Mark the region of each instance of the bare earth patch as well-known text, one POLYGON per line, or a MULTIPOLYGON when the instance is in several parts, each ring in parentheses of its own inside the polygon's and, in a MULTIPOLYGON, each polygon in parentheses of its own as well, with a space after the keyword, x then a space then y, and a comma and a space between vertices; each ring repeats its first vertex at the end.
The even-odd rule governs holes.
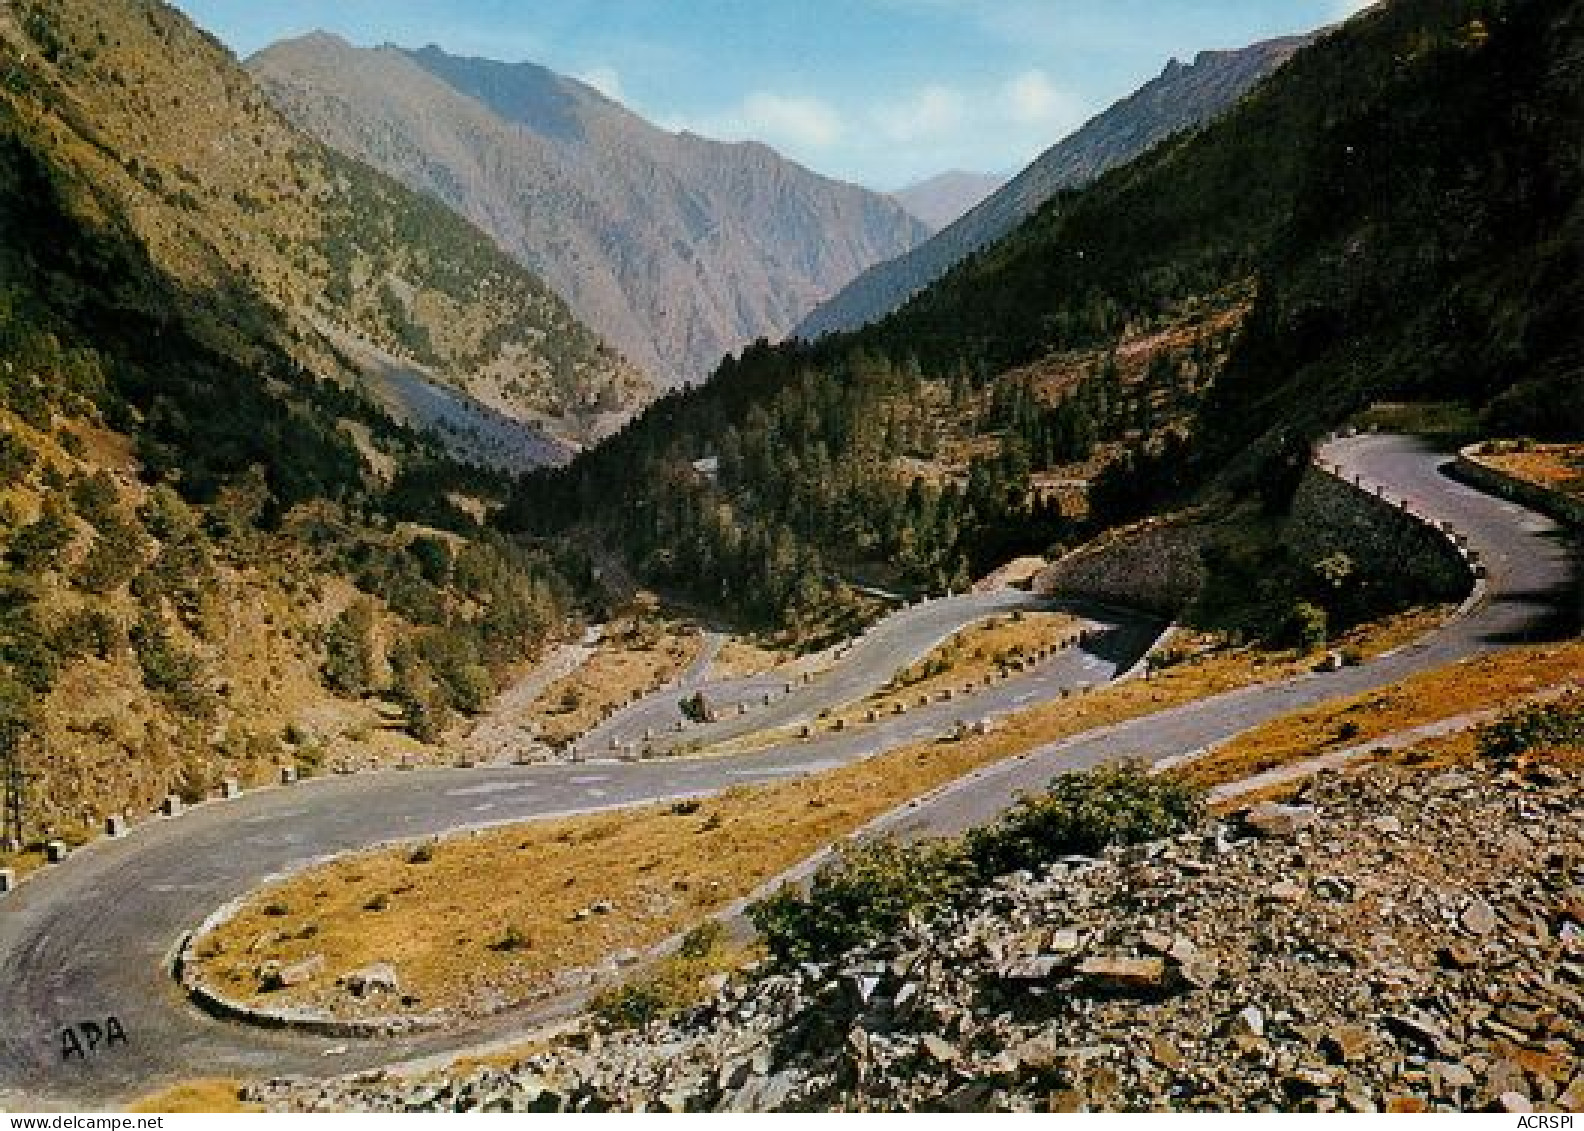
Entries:
POLYGON ((1032 660, 1041 650, 1061 646, 1064 640, 1077 634, 1081 622, 1070 614, 1049 612, 1018 612, 974 624, 953 635, 916 663, 897 673, 887 686, 864 700, 863 706, 884 711, 898 703, 907 703, 948 690, 981 683, 988 675, 1005 673, 1017 664, 1032 660))
MULTIPOLYGON (((543 822, 442 840, 417 853, 410 848, 353 854, 254 893, 235 917, 195 943, 195 974, 225 996, 269 1007, 310 1006, 349 1016, 383 1016, 445 1010, 459 1015, 486 1012, 620 969, 618 956, 652 946, 734 901, 877 816, 978 768, 1040 745, 1256 682, 1283 678, 1307 669, 1312 659, 1294 655, 1257 657, 1243 651, 1198 656, 1147 681, 1113 685, 1078 699, 1048 703, 1012 718, 997 732, 956 741, 921 743, 808 778, 729 791, 710 800, 543 822), (400 993, 356 999, 336 980, 374 963, 391 963, 399 977, 400 993), (264 993, 260 977, 275 963, 288 966, 317 958, 313 975, 299 985, 264 993)), ((1423 633, 1431 612, 1391 620, 1351 642, 1370 655, 1423 633)))
POLYGON ((750 640, 739 637, 732 637, 725 642, 712 664, 709 673, 710 680, 729 680, 759 675, 771 671, 792 660, 792 654, 786 650, 766 647, 750 640))
POLYGON ((174 1085, 136 1100, 125 1109, 130 1113, 206 1114, 256 1113, 264 1110, 260 1105, 243 1102, 240 1097, 241 1082, 231 1079, 199 1079, 174 1085))

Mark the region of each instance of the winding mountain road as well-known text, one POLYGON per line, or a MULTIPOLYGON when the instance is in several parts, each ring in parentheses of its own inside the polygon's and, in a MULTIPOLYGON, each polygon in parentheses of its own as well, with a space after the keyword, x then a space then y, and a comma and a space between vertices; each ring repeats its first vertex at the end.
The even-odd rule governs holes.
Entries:
MULTIPOLYGON (((999 684, 968 701, 936 704, 868 727, 737 756, 366 774, 250 793, 239 800, 202 806, 177 820, 148 822, 121 840, 97 842, 0 901, 0 1106, 102 1106, 173 1079, 203 1075, 254 1077, 290 1072, 333 1073, 464 1047, 509 1034, 533 1018, 510 1013, 457 1030, 379 1042, 342 1041, 252 1028, 212 1019, 191 1006, 167 971, 168 956, 180 937, 216 907, 294 863, 388 839, 701 793, 828 768, 948 728, 959 718, 1010 710, 1079 683, 1099 683, 1133 662, 1159 626, 1119 617, 1086 649, 1067 649, 1032 673, 999 684), (129 1041, 82 1058, 62 1059, 61 1029, 111 1015, 125 1027, 129 1041)), ((1309 703, 1360 691, 1540 635, 1570 578, 1569 544, 1549 520, 1451 481, 1438 470, 1444 459, 1410 439, 1367 436, 1332 446, 1327 457, 1412 499, 1422 512, 1453 521, 1481 553, 1490 573, 1485 601, 1413 646, 1359 668, 1239 691, 1041 749, 967 779, 892 817, 890 826, 911 833, 952 831, 992 817, 1020 789, 1040 786, 1059 770, 1145 752, 1157 757, 1188 752, 1309 703)), ((888 677, 854 650, 865 680, 888 677)))
POLYGON ((1189 756, 1269 721, 1328 700, 1355 695, 1433 669, 1523 643, 1551 638, 1566 630, 1574 565, 1570 536, 1551 519, 1451 479, 1444 470, 1449 461, 1411 438, 1373 435, 1332 442, 1323 454, 1350 476, 1359 475, 1366 484, 1385 484, 1394 499, 1406 499, 1417 513, 1451 525, 1468 538, 1487 570, 1484 597, 1460 615, 1416 642, 1360 666, 1331 673, 1310 673, 1276 684, 1247 687, 1090 734, 1044 746, 960 780, 921 803, 887 816, 875 828, 905 836, 952 834, 991 820, 1015 801, 1017 793, 1042 788, 1061 771, 1089 768, 1130 753, 1156 759, 1189 756))
MULTIPOLYGON (((587 757, 634 748, 666 753, 689 745, 695 748, 814 720, 824 711, 845 707, 879 689, 898 671, 919 660, 946 639, 971 623, 1014 612, 1055 608, 1049 600, 1012 588, 929 601, 884 619, 837 654, 837 664, 802 683, 779 671, 735 679, 707 681, 703 678, 709 662, 697 663, 675 684, 620 711, 583 736, 573 749, 587 757), (699 691, 721 718, 704 724, 687 724, 679 706, 682 696, 699 691)), ((1067 608, 1081 620, 1079 627, 1103 635, 1140 626, 1142 618, 1131 614, 1112 615, 1077 606, 1067 608)), ((712 634, 714 648, 704 652, 712 660, 721 642, 712 634)), ((1126 646, 1139 643, 1135 634, 1129 633, 1126 646)), ((1096 659, 1097 673, 1104 660, 1096 659)))

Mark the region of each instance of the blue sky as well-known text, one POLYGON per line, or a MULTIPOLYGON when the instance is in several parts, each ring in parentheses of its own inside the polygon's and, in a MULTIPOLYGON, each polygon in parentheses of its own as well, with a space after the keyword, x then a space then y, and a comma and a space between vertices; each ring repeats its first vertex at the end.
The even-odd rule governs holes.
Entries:
POLYGON ((1168 58, 1318 27, 1365 6, 1357 0, 761 0, 272 0, 175 0, 181 9, 244 56, 278 39, 316 29, 332 30, 359 44, 439 45, 455 53, 536 62, 587 81, 659 124, 730 140, 757 139, 821 172, 886 190, 952 168, 1009 173, 1160 70, 1168 58))

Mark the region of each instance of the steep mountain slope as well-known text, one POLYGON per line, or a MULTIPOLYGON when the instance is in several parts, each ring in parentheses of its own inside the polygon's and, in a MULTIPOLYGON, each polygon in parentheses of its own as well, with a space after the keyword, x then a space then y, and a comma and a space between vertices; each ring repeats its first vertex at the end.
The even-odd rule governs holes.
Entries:
POLYGON ((878 325, 815 343, 749 350, 691 395, 663 399, 612 441, 560 472, 523 483, 513 518, 531 528, 600 515, 650 573, 682 584, 727 573, 737 587, 717 594, 784 618, 828 600, 829 564, 903 563, 914 582, 944 588, 985 547, 1042 550, 1069 532, 1052 523, 1030 474, 1036 452, 1018 418, 1031 414, 1067 431, 1059 446, 1088 454, 1097 429, 1116 421, 1123 347, 1168 335, 1192 311, 1227 310, 1213 336, 1190 338, 1188 360, 1151 358, 1144 380, 1191 410, 1178 422, 1152 419, 1164 396, 1122 403, 1127 450, 1091 479, 1091 521, 1115 523, 1185 500, 1212 483, 1281 511, 1315 435, 1377 400, 1459 400, 1486 412, 1493 428, 1537 434, 1584 431, 1584 84, 1584 2, 1573 0, 1394 0, 1325 35, 1214 124, 1166 143, 1083 191, 1061 194, 1005 240, 966 261, 878 325), (935 485, 913 470, 958 420, 978 428, 990 447, 957 462, 961 482, 935 485), (1085 350, 1097 361, 1083 388, 1032 389, 1020 368, 1085 350), (693 461, 714 456, 718 474, 701 479, 693 461), (1014 411, 980 415, 986 398, 1014 411))
POLYGON ((996 174, 984 174, 950 170, 893 192, 889 194, 907 210, 937 232, 947 227, 1004 186, 1010 178, 996 174))
POLYGON ((1283 63, 1307 40, 1301 36, 1268 41, 1238 50, 1201 52, 1189 66, 1172 59, 1161 75, 1089 122, 1072 136, 1054 146, 1000 190, 918 248, 869 270, 811 313, 797 326, 796 335, 806 340, 861 327, 893 311, 956 264, 1007 235, 1059 192, 1082 187, 1109 169, 1125 164, 1171 135, 1213 119, 1283 63))
POLYGON ((660 130, 588 87, 537 66, 452 57, 439 50, 359 49, 328 35, 315 35, 269 47, 248 64, 280 110, 310 133, 449 205, 493 235, 503 249, 544 277, 588 323, 666 385, 702 380, 724 354, 760 337, 781 338, 815 302, 871 265, 909 250, 929 233, 891 199, 815 175, 756 144, 729 145, 660 130))
POLYGON ((1349 22, 1297 57, 1248 99, 1198 134, 1171 141, 1083 193, 1057 198, 1009 238, 966 262, 874 330, 873 341, 938 359, 970 359, 992 371, 1074 344, 1105 341, 1121 323, 1250 277, 1258 284, 1253 311, 1198 417, 1197 437, 1207 471, 1259 441, 1311 434, 1380 398, 1458 399, 1494 409, 1496 426, 1543 432, 1584 429, 1584 289, 1581 188, 1584 184, 1584 68, 1580 67, 1581 4, 1576 0, 1460 0, 1437 7, 1428 0, 1395 0, 1349 22))
POLYGON ((446 460, 439 441, 396 424, 359 386, 312 321, 346 312, 312 307, 333 271, 327 231, 344 238, 354 310, 341 325, 373 335, 426 325, 421 319, 373 319, 360 298, 372 270, 403 270, 418 313, 467 324, 436 328, 434 349, 461 372, 478 333, 523 350, 525 377, 562 351, 574 394, 591 371, 620 375, 587 334, 550 344, 539 337, 573 324, 562 306, 473 230, 391 182, 330 156, 280 123, 220 49, 165 7, 127 0, 0 8, 0 756, 19 755, 26 775, 22 840, 75 839, 109 813, 147 809, 172 791, 200 800, 225 776, 263 782, 279 771, 416 754, 444 732, 452 711, 476 712, 513 667, 569 627, 575 590, 556 558, 513 545, 475 520, 503 500, 506 477, 446 460), (499 291, 493 302, 474 303, 466 289, 485 282, 499 291), (408 221, 429 224, 397 242, 408 221))
MULTIPOLYGON (((304 363, 329 373, 367 349, 386 351, 431 377, 514 417, 567 423, 576 436, 589 409, 630 409, 647 391, 638 376, 579 323, 553 293, 450 212, 299 133, 275 112, 226 50, 168 6, 147 0, 122 0, 102 6, 73 0, 32 0, 18 6, 17 49, 30 54, 53 110, 70 122, 98 168, 94 178, 118 199, 157 264, 192 290, 221 294, 241 280, 279 312, 290 350, 304 363)), ((217 308, 206 313, 216 335, 229 334, 237 312, 217 308)))

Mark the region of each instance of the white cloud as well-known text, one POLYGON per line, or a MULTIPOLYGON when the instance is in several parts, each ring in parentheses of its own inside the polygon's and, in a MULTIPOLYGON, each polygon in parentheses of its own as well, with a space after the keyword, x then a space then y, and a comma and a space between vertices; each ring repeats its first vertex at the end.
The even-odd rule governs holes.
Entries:
POLYGON ((893 104, 878 107, 871 112, 870 117, 878 131, 888 140, 901 143, 937 138, 960 130, 967 116, 967 100, 960 92, 944 86, 932 85, 917 90, 911 97, 893 104))
POLYGON ((1345 19, 1367 9, 1375 6, 1376 0, 1341 0, 1335 6, 1335 18, 1339 20, 1345 19))
POLYGON ((794 151, 828 149, 838 144, 847 132, 843 119, 834 107, 816 97, 761 91, 748 94, 739 105, 724 112, 699 116, 672 117, 665 122, 668 129, 683 129, 724 140, 755 140, 794 151))
POLYGON ((1061 88, 1043 71, 1035 69, 973 87, 931 83, 899 92, 839 102, 803 95, 760 91, 723 110, 659 116, 663 128, 688 131, 723 140, 757 140, 820 171, 874 185, 898 184, 951 168, 1001 172, 1012 171, 1078 127, 1091 111, 1077 96, 1061 88))
POLYGON ((741 111, 744 132, 748 136, 760 135, 788 139, 800 145, 826 147, 835 144, 845 132, 839 113, 818 98, 759 92, 751 95, 746 99, 741 111))
POLYGON ((1072 124, 1080 113, 1078 100, 1055 86, 1043 71, 1031 70, 1019 75, 1007 82, 1002 92, 1007 111, 1015 121, 1029 125, 1072 124))
POLYGON ((615 68, 603 65, 590 68, 574 77, 614 101, 625 102, 625 96, 619 72, 615 68))

